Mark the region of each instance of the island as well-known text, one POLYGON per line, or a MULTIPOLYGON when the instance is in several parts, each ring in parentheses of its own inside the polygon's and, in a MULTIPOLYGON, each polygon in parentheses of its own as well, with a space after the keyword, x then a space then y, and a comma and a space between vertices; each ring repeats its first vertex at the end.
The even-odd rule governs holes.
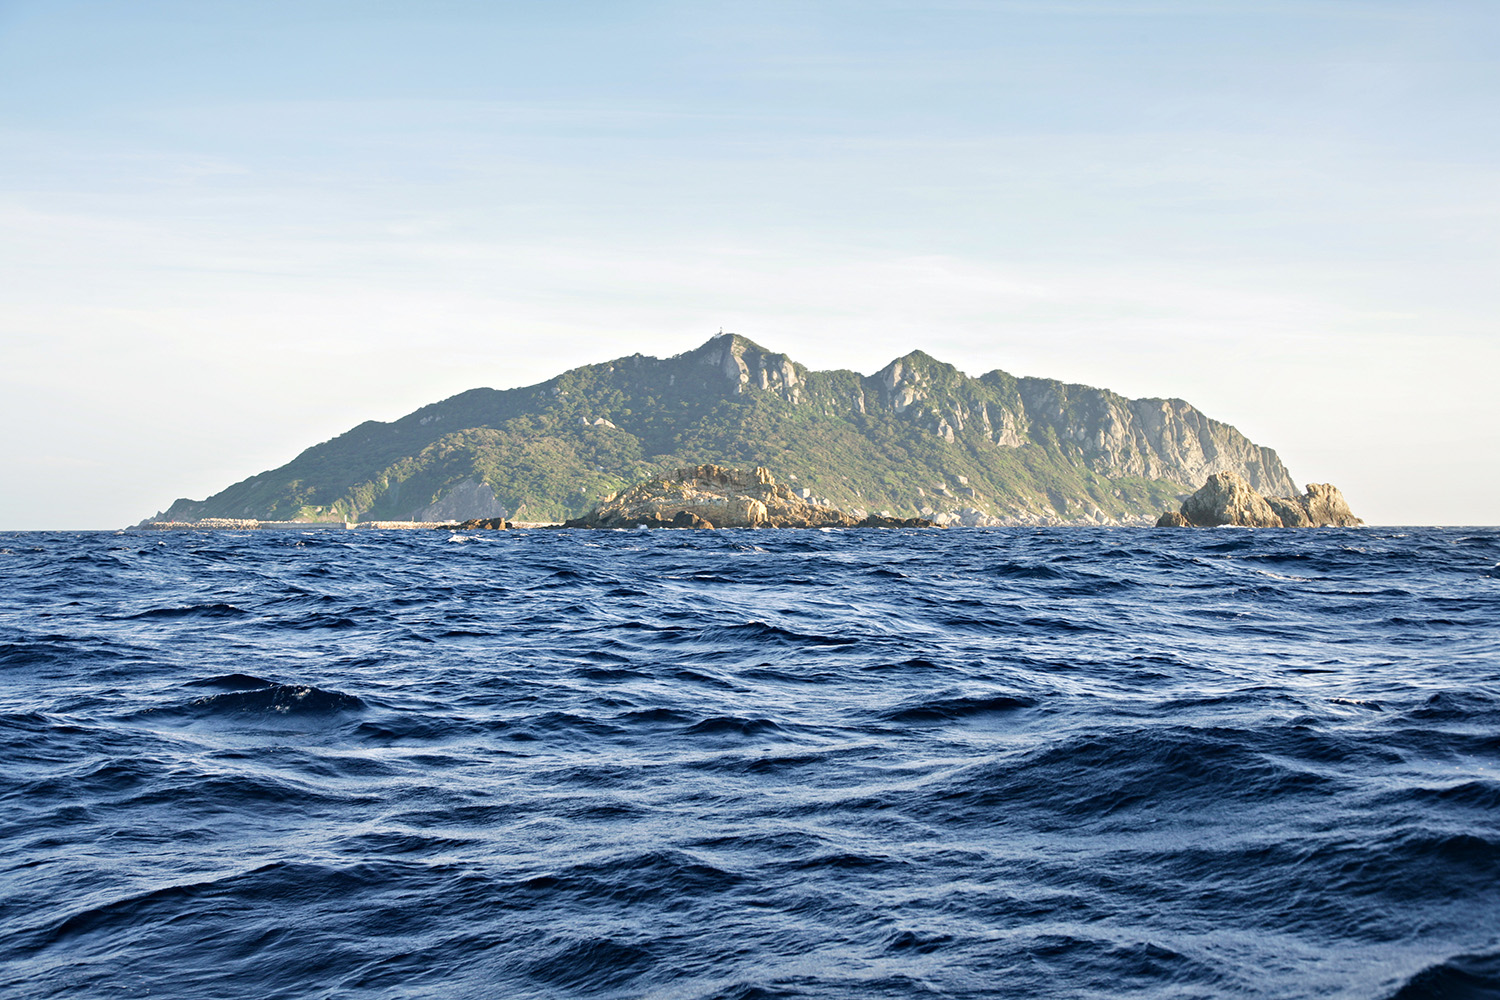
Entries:
POLYGON ((1131 399, 1101 388, 993 370, 974 377, 917 349, 868 375, 842 369, 817 371, 735 334, 722 334, 689 351, 664 359, 638 354, 574 368, 538 384, 506 389, 476 388, 423 407, 392 422, 366 421, 330 440, 313 445, 279 468, 254 474, 202 500, 180 498, 141 524, 257 523, 264 526, 310 523, 398 526, 502 520, 517 524, 586 520, 603 501, 647 479, 672 479, 669 471, 712 464, 741 469, 771 468, 799 500, 837 510, 926 519, 945 526, 1149 526, 1213 473, 1234 472, 1267 497, 1293 495, 1299 487, 1276 453, 1178 398, 1131 399))

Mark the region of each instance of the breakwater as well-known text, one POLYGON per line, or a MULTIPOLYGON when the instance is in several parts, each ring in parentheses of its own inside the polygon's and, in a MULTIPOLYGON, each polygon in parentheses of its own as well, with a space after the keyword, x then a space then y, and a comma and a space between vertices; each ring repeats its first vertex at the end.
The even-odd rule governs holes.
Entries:
POLYGON ((208 518, 190 522, 164 521, 148 522, 139 526, 143 530, 163 531, 248 530, 321 530, 368 529, 389 530, 450 529, 458 527, 458 522, 391 521, 334 522, 330 521, 265 521, 246 519, 208 518))

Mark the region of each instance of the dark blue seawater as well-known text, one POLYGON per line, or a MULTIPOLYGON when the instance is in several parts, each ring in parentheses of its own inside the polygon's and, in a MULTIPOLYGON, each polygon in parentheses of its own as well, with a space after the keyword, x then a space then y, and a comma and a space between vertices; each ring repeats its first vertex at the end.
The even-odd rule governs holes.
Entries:
POLYGON ((1500 530, 1319 530, 982 529, 941 531, 36 533, 0 535, 0 991, 5 997, 398 998, 1188 997, 1491 998, 1500 993, 1500 530))

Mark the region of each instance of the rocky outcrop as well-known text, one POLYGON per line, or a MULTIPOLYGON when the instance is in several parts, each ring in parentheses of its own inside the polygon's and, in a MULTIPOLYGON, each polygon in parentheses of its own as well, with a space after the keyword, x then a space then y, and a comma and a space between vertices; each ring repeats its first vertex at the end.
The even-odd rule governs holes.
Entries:
POLYGON ((905 519, 879 515, 859 516, 829 507, 810 503, 787 486, 778 483, 764 467, 746 471, 713 465, 704 465, 678 470, 670 477, 643 482, 610 497, 584 517, 565 522, 565 527, 590 528, 699 528, 932 527, 933 522, 918 518, 905 519))
POLYGON ((1297 502, 1303 507, 1314 526, 1356 526, 1365 523, 1355 516, 1339 490, 1331 484, 1308 484, 1304 496, 1297 498, 1297 502))
POLYGON ((1295 498, 1287 497, 1268 497, 1266 500, 1273 513, 1279 518, 1282 527, 1312 527, 1314 523, 1307 511, 1295 498))
POLYGON ((1264 497, 1253 489, 1245 478, 1234 472, 1222 472, 1209 476, 1203 487, 1184 501, 1180 512, 1189 524, 1200 526, 1234 525, 1253 527, 1281 526, 1281 522, 1264 497))
POLYGON ((794 405, 801 403, 808 370, 783 354, 769 352, 735 334, 721 334, 684 356, 719 372, 731 384, 736 395, 750 387, 773 394, 794 405))
POLYGON ((1261 527, 1345 527, 1363 524, 1352 512, 1340 491, 1330 484, 1309 484, 1305 493, 1298 497, 1265 497, 1256 492, 1243 477, 1233 472, 1221 472, 1210 476, 1200 489, 1182 503, 1180 511, 1164 513, 1157 522, 1157 527, 1207 527, 1224 526, 1261 527))
POLYGON ((457 524, 439 526, 443 528, 450 528, 456 530, 501 530, 513 528, 513 524, 501 517, 493 518, 473 518, 457 524))

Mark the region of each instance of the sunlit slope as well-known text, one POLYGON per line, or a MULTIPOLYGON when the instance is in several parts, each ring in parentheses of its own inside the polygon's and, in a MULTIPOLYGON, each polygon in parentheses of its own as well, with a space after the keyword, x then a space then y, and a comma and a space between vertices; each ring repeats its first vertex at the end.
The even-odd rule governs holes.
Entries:
POLYGON ((607 494, 658 469, 696 464, 761 465, 834 505, 912 515, 924 510, 977 510, 994 517, 1065 520, 1152 517, 1215 471, 1236 470, 1264 494, 1297 492, 1276 454, 1180 400, 1129 400, 1104 390, 1041 379, 1018 379, 997 370, 974 379, 918 351, 867 377, 850 371, 812 371, 741 337, 722 334, 695 350, 669 359, 634 356, 574 369, 536 386, 508 390, 476 389, 427 406, 392 423, 366 422, 279 467, 246 479, 203 501, 177 500, 166 517, 389 519, 410 517, 462 484, 485 483, 511 515, 536 520, 577 516, 607 494))

